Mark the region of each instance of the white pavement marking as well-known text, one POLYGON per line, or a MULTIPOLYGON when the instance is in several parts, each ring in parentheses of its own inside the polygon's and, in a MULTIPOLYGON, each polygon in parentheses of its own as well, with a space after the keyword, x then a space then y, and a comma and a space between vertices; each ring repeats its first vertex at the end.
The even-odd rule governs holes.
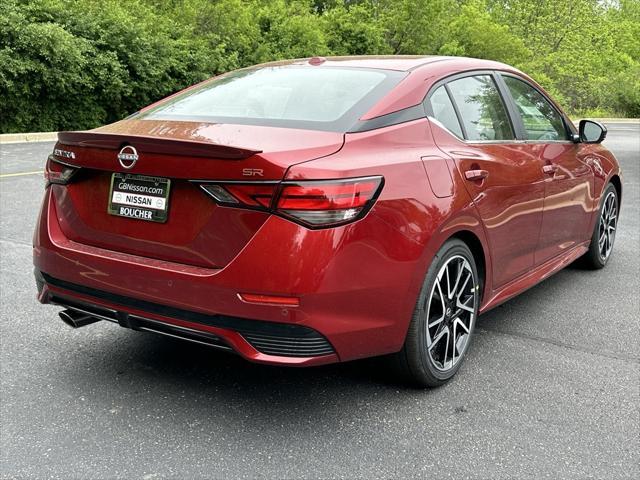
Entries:
POLYGON ((5 178, 21 176, 34 175, 41 175, 45 172, 41 171, 36 171, 22 172, 12 173, 0 174, 0 178, 5 178))

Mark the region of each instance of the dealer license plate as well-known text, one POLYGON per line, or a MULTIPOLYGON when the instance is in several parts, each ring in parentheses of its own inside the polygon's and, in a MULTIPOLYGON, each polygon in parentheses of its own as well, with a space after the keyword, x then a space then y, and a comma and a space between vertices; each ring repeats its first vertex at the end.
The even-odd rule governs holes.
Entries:
POLYGON ((151 221, 163 223, 167 221, 169 202, 170 180, 165 178, 119 173, 113 173, 111 180, 108 208, 109 214, 141 220, 151 221))

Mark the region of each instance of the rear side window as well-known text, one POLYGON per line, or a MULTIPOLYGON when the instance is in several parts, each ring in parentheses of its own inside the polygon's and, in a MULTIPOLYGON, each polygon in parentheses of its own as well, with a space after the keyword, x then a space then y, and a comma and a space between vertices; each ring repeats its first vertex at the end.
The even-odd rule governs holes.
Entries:
POLYGON ((471 141, 490 141, 511 140, 515 138, 511 124, 499 92, 490 74, 465 77, 451 82, 447 85, 460 114, 466 138, 471 141))
POLYGON ((523 121, 528 140, 548 141, 567 140, 568 136, 564 123, 560 115, 547 100, 543 95, 527 83, 523 81, 510 76, 502 76, 512 96, 523 121))
POLYGON ((443 126, 460 138, 464 136, 454 107, 445 87, 441 86, 435 90, 429 99, 434 118, 440 122, 443 126))
POLYGON ((405 76, 406 72, 361 68, 277 66, 244 70, 221 76, 199 87, 172 98, 140 116, 141 119, 196 121, 302 128, 333 131, 346 131, 372 106, 395 86, 405 76))

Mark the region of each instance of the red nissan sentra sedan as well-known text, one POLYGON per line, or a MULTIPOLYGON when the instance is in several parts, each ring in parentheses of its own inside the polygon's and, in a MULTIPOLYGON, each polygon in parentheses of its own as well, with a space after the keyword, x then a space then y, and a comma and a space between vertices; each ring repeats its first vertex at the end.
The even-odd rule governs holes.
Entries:
POLYGON ((612 252, 621 197, 621 173, 615 157, 601 145, 607 130, 597 122, 581 121, 579 131, 540 86, 518 70, 497 62, 451 57, 356 57, 305 59, 267 64, 221 75, 162 100, 121 121, 91 131, 62 132, 46 166, 46 191, 34 239, 34 259, 39 301, 63 306, 62 319, 75 328, 105 319, 135 330, 150 331, 234 351, 249 360, 269 364, 307 366, 390 354, 413 384, 439 386, 456 374, 469 347, 477 316, 523 291, 580 257, 590 268, 603 268, 612 252))

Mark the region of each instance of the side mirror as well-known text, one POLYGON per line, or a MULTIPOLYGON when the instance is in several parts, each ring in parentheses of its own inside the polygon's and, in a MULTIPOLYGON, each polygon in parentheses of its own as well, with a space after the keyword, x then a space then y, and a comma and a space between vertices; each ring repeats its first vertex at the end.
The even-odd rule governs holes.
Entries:
POLYGON ((601 143, 605 139, 607 134, 607 130, 605 126, 598 122, 591 120, 581 120, 579 124, 579 136, 582 143, 594 144, 601 143))

